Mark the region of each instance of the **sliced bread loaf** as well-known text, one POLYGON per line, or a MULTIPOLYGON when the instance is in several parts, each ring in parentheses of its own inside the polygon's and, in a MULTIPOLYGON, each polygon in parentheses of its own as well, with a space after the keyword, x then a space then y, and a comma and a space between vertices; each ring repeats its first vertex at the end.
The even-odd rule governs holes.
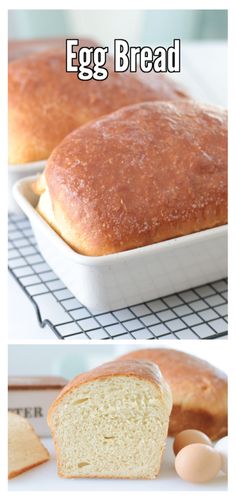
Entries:
POLYGON ((162 454, 164 450, 172 404, 170 391, 157 366, 152 363, 144 363, 137 361, 123 361, 103 365, 87 373, 79 375, 64 388, 49 410, 48 423, 51 428, 57 454, 58 472, 60 476, 69 477, 153 478, 157 476, 160 466, 162 454))

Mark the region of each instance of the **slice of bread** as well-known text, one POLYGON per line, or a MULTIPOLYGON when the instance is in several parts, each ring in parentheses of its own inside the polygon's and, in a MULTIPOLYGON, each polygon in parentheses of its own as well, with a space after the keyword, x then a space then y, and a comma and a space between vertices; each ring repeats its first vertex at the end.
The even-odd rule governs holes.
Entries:
POLYGON ((148 479, 155 478, 159 471, 162 454, 164 450, 172 404, 171 393, 157 366, 152 363, 131 362, 122 361, 103 365, 87 373, 79 375, 64 388, 49 410, 48 423, 51 428, 57 454, 58 472, 60 476, 69 477, 144 478, 148 479))
POLYGON ((28 420, 16 414, 9 412, 8 415, 8 478, 10 479, 32 468, 49 460, 49 454, 45 447, 43 446, 28 420))

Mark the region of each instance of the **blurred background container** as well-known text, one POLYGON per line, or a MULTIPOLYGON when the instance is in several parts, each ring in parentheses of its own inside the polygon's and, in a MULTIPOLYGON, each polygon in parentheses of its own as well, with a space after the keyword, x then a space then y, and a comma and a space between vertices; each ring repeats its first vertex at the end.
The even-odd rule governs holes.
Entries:
POLYGON ((65 36, 70 35, 92 37, 111 47, 114 38, 125 38, 132 44, 143 42, 147 44, 165 44, 172 41, 174 37, 184 40, 227 39, 227 10, 102 10, 9 10, 9 38, 20 39, 28 38, 65 36))
POLYGON ((228 364, 227 355, 226 341, 214 341, 214 349, 212 349, 212 341, 197 342, 190 340, 184 341, 171 341, 163 342, 158 341, 158 346, 151 343, 120 344, 94 345, 90 344, 76 345, 9 345, 9 375, 59 375, 69 379, 84 371, 91 369, 103 363, 110 361, 127 352, 139 349, 161 347, 173 348, 184 351, 197 356, 208 361, 226 372, 228 364))

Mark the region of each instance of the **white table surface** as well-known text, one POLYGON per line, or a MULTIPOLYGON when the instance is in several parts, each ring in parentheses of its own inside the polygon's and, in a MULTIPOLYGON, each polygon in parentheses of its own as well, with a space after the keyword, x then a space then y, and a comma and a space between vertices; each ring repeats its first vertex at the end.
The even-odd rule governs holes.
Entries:
POLYGON ((51 439, 47 438, 42 441, 47 448, 51 457, 50 461, 35 468, 9 481, 9 490, 25 491, 42 490, 71 490, 85 490, 89 491, 108 490, 139 490, 182 491, 222 491, 227 490, 227 478, 221 472, 217 478, 210 482, 205 484, 196 484, 188 483, 180 479, 177 475, 174 468, 174 455, 172 449, 172 445, 173 439, 167 438, 167 446, 164 454, 160 472, 157 480, 130 480, 82 479, 70 479, 58 478, 57 473, 55 455, 53 443, 51 439))
MULTIPOLYGON (((182 70, 180 74, 173 76, 177 81, 181 82, 194 98, 213 104, 227 106, 227 46, 225 42, 204 42, 182 43, 182 70)), ((37 340, 50 341, 56 338, 48 326, 41 328, 38 323, 33 306, 13 278, 9 276, 9 342, 37 340)))

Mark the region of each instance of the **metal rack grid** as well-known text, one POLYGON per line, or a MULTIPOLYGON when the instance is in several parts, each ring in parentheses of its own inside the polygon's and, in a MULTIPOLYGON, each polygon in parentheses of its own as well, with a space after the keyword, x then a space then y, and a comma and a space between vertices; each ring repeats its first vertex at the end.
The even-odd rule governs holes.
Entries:
POLYGON ((9 269, 11 273, 34 306, 38 320, 41 326, 48 325, 59 339, 64 339, 72 336, 78 339, 102 340, 109 339, 206 339, 225 338, 227 334, 227 280, 223 279, 219 281, 159 299, 153 300, 126 308, 94 315, 76 299, 49 267, 39 251, 29 222, 25 215, 9 214, 9 269))

